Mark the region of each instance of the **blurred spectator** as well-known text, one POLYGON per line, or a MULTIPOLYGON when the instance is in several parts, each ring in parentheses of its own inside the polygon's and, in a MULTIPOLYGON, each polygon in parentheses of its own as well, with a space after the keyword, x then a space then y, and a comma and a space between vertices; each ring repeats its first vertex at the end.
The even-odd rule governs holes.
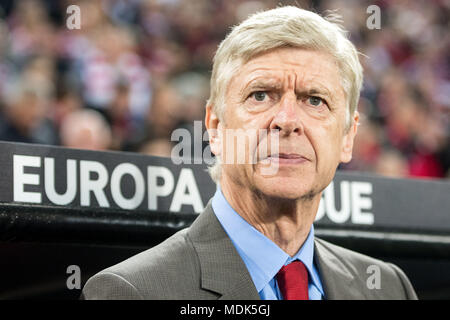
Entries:
POLYGON ((53 120, 58 128, 61 129, 62 123, 66 116, 74 112, 83 108, 82 101, 78 94, 75 92, 65 88, 61 88, 57 98, 55 102, 53 113, 53 120))
POLYGON ((111 131, 108 124, 100 113, 93 110, 86 109, 75 111, 65 117, 61 125, 61 142, 63 146, 73 148, 95 150, 107 150, 111 144, 111 131))
POLYGON ((115 89, 115 95, 113 99, 105 112, 106 116, 111 126, 113 135, 113 139, 111 147, 114 149, 119 150, 123 148, 125 142, 129 139, 129 134, 133 133, 131 126, 131 120, 130 122, 131 115, 129 101, 130 91, 130 87, 125 83, 118 83, 115 89))
POLYGON ((203 119, 205 114, 205 105, 209 95, 209 79, 200 73, 192 72, 186 72, 175 77, 171 82, 177 94, 180 98, 180 108, 182 121, 193 124, 193 121, 203 119))
POLYGON ((209 94, 209 81, 212 59, 217 46, 231 27, 253 12, 276 6, 294 4, 326 14, 326 10, 337 10, 343 17, 343 23, 360 52, 364 71, 364 86, 360 102, 361 124, 356 138, 353 160, 340 169, 369 171, 391 176, 448 178, 450 174, 450 36, 448 29, 450 1, 366 0, 323 0, 317 1, 295 0, 81 0, 76 2, 81 11, 81 29, 69 30, 66 26, 66 9, 73 1, 31 0, 0 2, 0 139, 4 140, 72 146, 76 147, 133 151, 169 156, 171 133, 177 128, 184 128, 193 133, 194 120, 203 120, 205 104, 209 94), (368 6, 373 4, 381 7, 381 29, 369 30, 366 25, 368 6), (76 122, 82 117, 93 126, 88 128, 76 122))
POLYGON ((13 85, 9 90, 8 95, 3 110, 4 117, 0 129, 0 140, 21 142, 26 143, 53 144, 58 144, 58 135, 53 124, 46 116, 48 109, 49 101, 42 88, 36 88, 23 82, 22 83, 13 85))
POLYGON ((176 129, 179 123, 181 118, 184 114, 181 109, 182 98, 178 91, 170 84, 164 84, 157 88, 154 97, 153 102, 147 117, 148 128, 147 139, 157 139, 161 138, 166 139, 170 139, 172 131, 176 129))
POLYGON ((383 150, 382 152, 376 160, 375 167, 375 173, 385 176, 399 178, 403 178, 408 176, 408 164, 407 162, 398 151, 394 150, 383 150))
POLYGON ((47 56, 52 57, 56 50, 57 42, 55 41, 56 31, 51 21, 50 21, 46 7, 41 1, 35 0, 26 0, 22 1, 14 1, 15 8, 8 20, 10 32, 9 38, 10 52, 10 56, 16 63, 21 64, 26 62, 27 58, 37 55, 47 56))

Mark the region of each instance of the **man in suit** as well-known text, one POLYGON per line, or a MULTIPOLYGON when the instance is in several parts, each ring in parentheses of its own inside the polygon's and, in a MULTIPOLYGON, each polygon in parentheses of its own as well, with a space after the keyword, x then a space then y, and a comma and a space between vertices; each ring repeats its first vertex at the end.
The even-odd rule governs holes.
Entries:
POLYGON ((398 267, 331 244, 315 237, 313 224, 323 190, 332 180, 339 163, 350 161, 359 118, 356 108, 362 83, 362 70, 355 47, 345 36, 344 30, 330 17, 325 19, 314 13, 294 7, 282 7, 253 15, 232 30, 219 47, 215 55, 211 83, 211 96, 207 103, 205 123, 209 133, 211 150, 216 156, 216 162, 210 171, 218 189, 204 211, 188 229, 184 229, 157 246, 92 276, 84 287, 82 297, 86 299, 391 299, 417 299, 416 295, 407 277, 398 267), (378 283, 371 286, 369 268, 378 270, 378 283), (236 136, 236 132, 245 135, 245 139, 235 142, 228 135, 236 136), (244 144, 244 152, 235 151, 244 144))

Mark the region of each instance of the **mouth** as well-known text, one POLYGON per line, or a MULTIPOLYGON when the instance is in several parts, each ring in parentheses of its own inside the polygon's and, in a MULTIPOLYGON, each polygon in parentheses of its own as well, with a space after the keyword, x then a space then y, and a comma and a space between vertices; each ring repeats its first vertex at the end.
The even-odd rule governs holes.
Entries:
POLYGON ((272 162, 276 162, 280 164, 300 164, 308 161, 310 160, 306 158, 299 154, 293 153, 280 153, 276 154, 273 154, 263 159, 262 160, 263 163, 272 162))

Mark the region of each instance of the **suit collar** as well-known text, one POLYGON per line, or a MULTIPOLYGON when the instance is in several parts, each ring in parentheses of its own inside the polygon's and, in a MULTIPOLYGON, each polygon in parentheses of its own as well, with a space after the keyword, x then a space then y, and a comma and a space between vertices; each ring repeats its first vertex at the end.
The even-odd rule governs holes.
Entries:
POLYGON ((255 299, 260 299, 247 268, 239 255, 230 239, 218 221, 212 209, 210 200, 204 211, 194 222, 188 231, 188 235, 191 240, 196 251, 199 259, 201 271, 201 285, 203 289, 215 292, 221 295, 220 299, 232 300, 255 299))
POLYGON ((364 297, 354 284, 355 276, 351 271, 334 252, 326 242, 315 237, 315 261, 318 268, 321 279, 324 289, 325 299, 330 300, 348 300, 363 299, 364 297))

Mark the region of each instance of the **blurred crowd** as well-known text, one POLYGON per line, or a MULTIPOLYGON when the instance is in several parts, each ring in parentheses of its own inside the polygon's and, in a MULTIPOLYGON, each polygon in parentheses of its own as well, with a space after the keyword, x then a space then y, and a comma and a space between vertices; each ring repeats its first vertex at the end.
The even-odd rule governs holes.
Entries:
POLYGON ((101 1, 1 0, 0 5, 0 140, 57 145, 82 149, 130 151, 169 157, 174 142, 170 141, 171 133, 177 128, 193 129, 194 120, 203 120, 213 56, 218 45, 232 27, 253 12, 283 4, 294 4, 320 12, 337 9, 344 19, 343 24, 350 32, 351 39, 361 53, 361 59, 365 72, 365 80, 359 108, 362 117, 352 161, 339 169, 366 171, 394 177, 423 177, 450 178, 450 53, 449 19, 450 5, 449 0, 419 1, 394 0, 374 1, 186 0, 115 0, 101 1), (381 9, 381 29, 367 29, 367 7, 376 3, 381 9), (69 15, 66 10, 73 3, 81 9, 81 28, 70 30, 66 23, 69 15))

